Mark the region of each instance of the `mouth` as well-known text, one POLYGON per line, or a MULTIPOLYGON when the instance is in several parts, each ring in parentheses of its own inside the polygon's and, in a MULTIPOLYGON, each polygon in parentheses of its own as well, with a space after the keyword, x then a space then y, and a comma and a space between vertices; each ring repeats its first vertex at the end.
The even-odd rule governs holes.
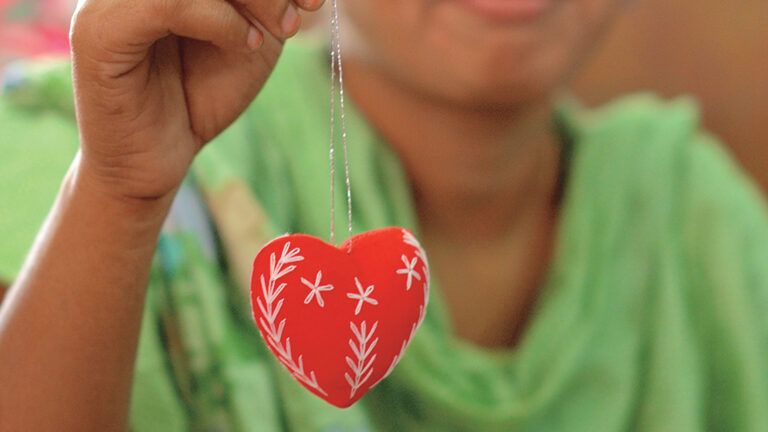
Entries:
POLYGON ((554 4, 556 0, 455 0, 459 3, 473 12, 494 20, 504 21, 525 20, 532 20, 539 17, 550 9, 554 4))

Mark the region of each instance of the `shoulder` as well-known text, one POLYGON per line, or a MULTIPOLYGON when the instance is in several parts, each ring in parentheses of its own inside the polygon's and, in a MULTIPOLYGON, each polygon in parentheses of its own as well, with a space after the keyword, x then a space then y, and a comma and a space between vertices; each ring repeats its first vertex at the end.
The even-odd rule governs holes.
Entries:
POLYGON ((576 152, 591 161, 594 167, 609 170, 628 178, 651 174, 653 170, 672 172, 674 164, 680 163, 693 152, 702 129, 699 109, 694 101, 688 98, 679 98, 672 100, 664 100, 651 94, 644 93, 624 97, 596 109, 586 109, 573 102, 568 102, 564 108, 566 120, 573 129, 577 141, 576 152))
POLYGON ((578 106, 565 109, 567 121, 573 129, 576 140, 574 162, 596 189, 621 193, 635 203, 637 209, 650 208, 664 212, 668 217, 685 217, 690 221, 717 208, 721 211, 732 211, 732 201, 738 197, 741 205, 755 209, 751 213, 760 213, 764 203, 754 183, 724 146, 702 126, 700 109, 692 98, 683 97, 667 101, 647 93, 626 97, 596 109, 584 109, 578 106))
POLYGON ((648 94, 626 98, 595 110, 572 109, 567 116, 574 130, 575 140, 570 190, 573 199, 581 210, 618 229, 617 238, 640 237, 649 248, 649 257, 680 256, 676 269, 696 280, 695 291, 708 296, 723 289, 755 296, 765 305, 768 299, 768 210, 764 197, 755 183, 718 139, 703 128, 698 108, 691 99, 662 100, 648 94))
POLYGON ((622 170, 618 175, 630 176, 638 192, 648 188, 658 197, 666 197, 678 203, 681 214, 690 223, 717 217, 731 217, 742 222, 747 218, 767 224, 765 200, 755 182, 742 168, 732 153, 716 136, 705 129, 702 123, 700 110, 692 98, 682 98, 666 101, 648 94, 629 97, 587 114, 586 126, 592 139, 590 151, 605 151, 620 156, 628 170, 622 170))
POLYGON ((630 128, 636 130, 658 129, 661 127, 674 125, 677 129, 682 125, 697 128, 700 122, 700 112, 694 99, 685 96, 671 99, 666 99, 652 93, 635 93, 618 98, 599 107, 589 109, 582 107, 573 99, 565 102, 577 116, 581 127, 596 133, 630 128))
MULTIPOLYGON (((580 139, 576 146, 577 180, 581 182, 581 199, 604 213, 613 213, 624 222, 621 235, 627 238, 640 231, 650 247, 648 256, 656 263, 665 262, 667 277, 674 273, 678 283, 700 315, 706 317, 704 326, 716 331, 734 332, 733 323, 748 322, 757 329, 765 326, 764 310, 768 303, 768 206, 759 188, 725 146, 702 126, 698 108, 690 98, 665 101, 645 94, 622 100, 596 110, 582 110, 573 115, 580 139)), ((741 327, 738 334, 729 332, 731 339, 766 347, 767 338, 741 327)))

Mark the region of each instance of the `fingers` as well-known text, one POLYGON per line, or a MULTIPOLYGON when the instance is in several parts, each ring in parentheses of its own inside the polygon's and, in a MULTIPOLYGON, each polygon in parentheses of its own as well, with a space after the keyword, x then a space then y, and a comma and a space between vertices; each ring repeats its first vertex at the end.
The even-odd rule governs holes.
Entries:
POLYGON ((221 0, 83 0, 76 12, 70 36, 74 52, 91 53, 96 50, 114 53, 121 55, 139 54, 145 51, 156 41, 171 34, 208 42, 223 48, 245 51, 257 50, 263 42, 263 34, 231 4, 221 0))
POLYGON ((293 36, 298 30, 301 23, 301 19, 299 13, 299 9, 310 11, 318 10, 322 5, 325 0, 235 0, 243 7, 249 18, 257 21, 274 36, 279 39, 284 39, 293 36))
POLYGON ((257 50, 263 42, 263 36, 260 30, 253 25, 233 6, 225 1, 213 0, 165 0, 175 4, 170 11, 165 26, 170 33, 197 40, 210 42, 222 48, 240 50, 257 50))
POLYGON ((302 9, 309 11, 316 11, 324 4, 324 0, 296 0, 297 5, 302 9))

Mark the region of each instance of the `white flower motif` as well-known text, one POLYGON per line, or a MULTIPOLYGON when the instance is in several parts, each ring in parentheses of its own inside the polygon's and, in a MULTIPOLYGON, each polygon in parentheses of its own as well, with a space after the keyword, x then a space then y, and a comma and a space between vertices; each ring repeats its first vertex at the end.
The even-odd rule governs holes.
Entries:
POLYGON ((355 299, 358 301, 355 310, 355 315, 358 315, 361 310, 363 303, 369 303, 373 305, 378 305, 378 301, 376 299, 369 297, 374 291, 374 285, 369 286, 364 290, 358 278, 356 276, 355 282, 358 293, 347 293, 347 297, 351 299, 355 299))
POLYGON ((416 256, 422 260, 422 272, 425 278, 423 286, 424 304, 425 308, 429 302, 429 284, 430 276, 428 260, 426 253, 418 241, 412 233, 407 230, 403 229, 403 242, 410 245, 416 249, 416 256))
POLYGON ((322 271, 318 271, 314 283, 312 283, 306 279, 302 277, 301 282, 311 290, 304 300, 304 304, 309 304, 312 300, 315 296, 320 307, 324 307, 324 302, 321 293, 325 291, 330 291, 334 289, 333 285, 328 284, 324 285, 321 285, 322 271))
POLYGON ((412 284, 413 278, 421 281, 421 276, 415 269, 418 257, 414 256, 410 263, 405 255, 401 255, 401 259, 405 266, 404 268, 396 270, 397 274, 407 275, 406 289, 410 290, 412 284))

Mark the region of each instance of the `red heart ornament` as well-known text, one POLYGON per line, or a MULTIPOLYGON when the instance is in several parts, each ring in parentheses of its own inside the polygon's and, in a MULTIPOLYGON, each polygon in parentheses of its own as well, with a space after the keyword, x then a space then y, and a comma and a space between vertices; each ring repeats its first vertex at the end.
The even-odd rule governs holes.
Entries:
POLYGON ((353 237, 337 248, 315 237, 301 234, 281 236, 264 246, 254 260, 251 284, 251 299, 254 318, 260 333, 275 356, 306 389, 335 406, 344 408, 353 404, 394 369, 424 318, 428 301, 429 272, 426 254, 412 233, 402 228, 392 227, 364 233, 353 237))

